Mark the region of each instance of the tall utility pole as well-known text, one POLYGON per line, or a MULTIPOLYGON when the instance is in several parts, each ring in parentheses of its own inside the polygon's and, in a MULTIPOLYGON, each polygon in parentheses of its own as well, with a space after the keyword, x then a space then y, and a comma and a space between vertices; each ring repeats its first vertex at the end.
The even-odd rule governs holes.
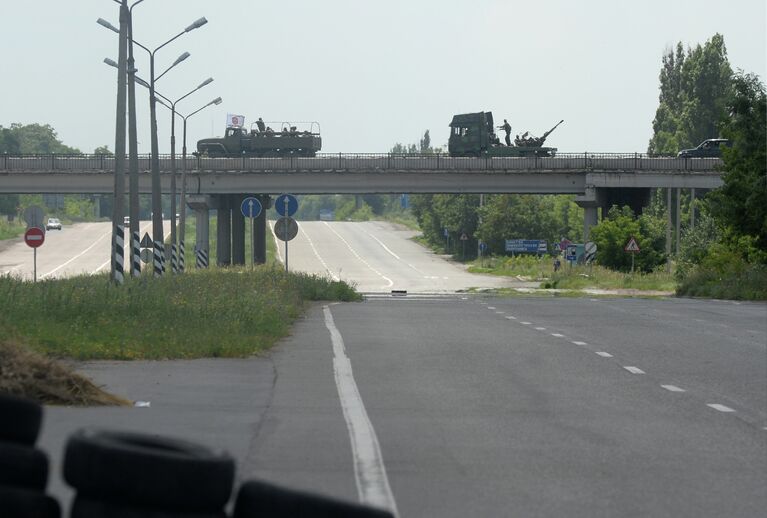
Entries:
POLYGON ((131 276, 136 277, 140 276, 141 270, 140 246, 139 209, 138 178, 137 123, 135 85, 135 64, 133 52, 132 9, 144 0, 137 0, 130 8, 128 12, 128 82, 129 156, 129 206, 131 247, 130 270, 131 276))
POLYGON ((127 0, 122 0, 120 8, 120 17, 118 64, 116 121, 115 152, 114 197, 112 220, 112 246, 111 277, 115 283, 120 284, 124 282, 123 266, 124 262, 123 252, 124 246, 124 181, 126 142, 126 87, 127 73, 126 69, 128 22, 129 13, 127 4, 127 0))

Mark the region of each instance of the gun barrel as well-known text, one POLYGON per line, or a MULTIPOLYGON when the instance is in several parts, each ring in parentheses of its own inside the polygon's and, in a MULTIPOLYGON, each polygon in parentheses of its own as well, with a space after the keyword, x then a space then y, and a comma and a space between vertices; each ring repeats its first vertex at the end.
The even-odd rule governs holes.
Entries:
POLYGON ((560 120, 557 124, 544 134, 541 138, 544 139, 551 133, 561 124, 565 121, 564 120, 560 120))

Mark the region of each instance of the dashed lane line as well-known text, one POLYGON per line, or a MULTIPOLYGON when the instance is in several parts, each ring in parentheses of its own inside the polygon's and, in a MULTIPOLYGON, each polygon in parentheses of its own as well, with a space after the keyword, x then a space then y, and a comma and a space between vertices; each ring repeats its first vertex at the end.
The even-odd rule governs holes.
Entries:
POLYGON ((613 355, 607 352, 601 351, 597 351, 596 354, 602 357, 608 358, 612 358, 613 356, 613 355))
POLYGON ((634 374, 645 374, 645 372, 637 367, 633 366, 623 366, 624 369, 634 374))
POLYGON ((674 392, 686 392, 686 390, 674 385, 661 385, 661 387, 669 391, 674 392))
POLYGON ((536 330, 540 331, 544 331, 547 329, 544 327, 535 327, 536 330))
POLYGON ((581 341, 573 341, 570 343, 576 344, 574 345, 584 346, 589 345, 585 342, 581 341))
POLYGON ((735 410, 731 408, 721 404, 715 403, 710 403, 706 405, 718 411, 727 413, 730 412, 735 412, 735 410))
POLYGON ((564 338, 564 335, 559 333, 551 333, 551 337, 552 336, 559 338, 564 338))

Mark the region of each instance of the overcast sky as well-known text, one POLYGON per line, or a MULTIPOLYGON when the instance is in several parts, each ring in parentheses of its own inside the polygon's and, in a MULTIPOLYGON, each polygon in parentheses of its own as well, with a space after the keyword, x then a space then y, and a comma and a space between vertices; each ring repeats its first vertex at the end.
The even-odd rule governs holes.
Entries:
MULTIPOLYGON (((719 31, 724 37, 731 66, 765 77, 767 39, 765 0, 647 0, 632 2, 613 0, 207 0, 146 0, 134 9, 134 39, 153 49, 203 15, 210 23, 177 39, 155 55, 158 74, 186 50, 192 55, 157 82, 158 91, 176 100, 211 75, 216 81, 178 103, 180 113, 190 113, 220 95, 225 102, 189 118, 188 149, 193 150, 197 139, 223 134, 227 112, 245 115, 247 127, 260 116, 267 121, 319 121, 325 152, 387 152, 396 142, 413 143, 429 128, 433 145, 446 145, 452 114, 490 110, 499 122, 508 117, 513 134, 528 130, 539 136, 561 119, 566 120, 546 142, 564 152, 645 152, 658 102, 658 78, 663 52, 680 41, 694 47, 719 31)), ((3 51, 0 79, 0 125, 39 123, 52 125, 64 143, 90 153, 100 144, 115 148, 116 70, 101 63, 104 57, 117 58, 117 36, 95 23, 100 16, 118 26, 119 6, 111 0, 0 0, 0 45, 3 51)), ((150 152, 148 93, 139 86, 139 150, 150 152)), ((161 152, 169 152, 170 112, 160 107, 158 113, 161 152)), ((136 49, 138 75, 149 78, 147 52, 136 49)))

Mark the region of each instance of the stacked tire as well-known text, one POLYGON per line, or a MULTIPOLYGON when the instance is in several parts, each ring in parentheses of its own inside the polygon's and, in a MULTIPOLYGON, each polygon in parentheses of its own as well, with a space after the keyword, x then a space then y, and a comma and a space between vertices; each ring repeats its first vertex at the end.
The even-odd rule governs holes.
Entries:
POLYGON ((226 453, 218 452, 197 444, 183 440, 136 433, 89 429, 83 429, 72 435, 66 445, 64 459, 64 478, 77 492, 69 515, 73 518, 225 518, 224 508, 231 495, 235 470, 234 460, 226 453))
POLYGON ((0 394, 0 516, 23 518, 57 518, 61 516, 60 506, 56 500, 45 494, 48 479, 49 463, 47 455, 35 447, 41 425, 43 409, 40 405, 32 401, 6 394, 0 394))
POLYGON ((341 501, 323 496, 281 487, 270 483, 256 480, 250 480, 245 482, 240 486, 236 500, 233 518, 395 518, 390 511, 370 507, 354 503, 341 501))

